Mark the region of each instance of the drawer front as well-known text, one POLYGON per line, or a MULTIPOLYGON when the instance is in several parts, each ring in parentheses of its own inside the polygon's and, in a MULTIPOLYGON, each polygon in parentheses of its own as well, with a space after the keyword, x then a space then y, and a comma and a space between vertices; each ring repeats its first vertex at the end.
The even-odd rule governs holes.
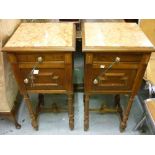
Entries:
POLYGON ((118 52, 116 53, 94 53, 93 56, 93 62, 100 62, 98 61, 107 62, 113 62, 117 56, 118 57, 120 58, 120 62, 140 62, 141 58, 142 58, 142 54, 138 53, 135 52, 134 54, 128 53, 123 53, 123 54, 118 52))
MULTIPOLYGON (((26 88, 29 90, 40 90, 38 89, 48 90, 52 89, 53 90, 60 90, 58 89, 63 90, 61 89, 65 90, 65 84, 66 78, 66 74, 64 69, 50 69, 42 68, 44 69, 39 69, 39 72, 37 74, 33 74, 33 76, 30 76, 28 80, 28 83, 25 83, 26 88)), ((28 76, 31 70, 29 69, 21 69, 21 74, 22 74, 24 79, 26 79, 28 76)))
POLYGON ((38 57, 42 57, 43 58, 43 62, 47 62, 48 64, 48 62, 59 61, 64 61, 65 59, 65 54, 61 53, 51 53, 53 54, 49 53, 31 53, 29 54, 25 53, 21 53, 16 55, 17 59, 18 62, 20 63, 24 62, 22 63, 27 62, 25 63, 32 62, 36 62, 38 57))
POLYGON ((23 53, 21 54, 17 54, 16 57, 19 64, 19 68, 33 68, 34 65, 38 62, 38 58, 42 58, 42 63, 38 64, 38 67, 41 68, 64 68, 65 64, 66 54, 64 53, 49 53, 51 54, 47 53, 33 53, 29 54, 23 53))

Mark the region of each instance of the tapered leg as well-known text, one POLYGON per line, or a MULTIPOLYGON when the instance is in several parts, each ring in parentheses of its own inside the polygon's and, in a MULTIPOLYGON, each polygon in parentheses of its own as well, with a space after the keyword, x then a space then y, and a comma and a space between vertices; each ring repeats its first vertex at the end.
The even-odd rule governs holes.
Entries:
POLYGON ((87 131, 89 127, 89 95, 86 95, 85 93, 84 98, 84 131, 87 131))
POLYGON ((74 128, 74 107, 73 98, 73 94, 68 94, 68 108, 69 122, 69 126, 72 131, 74 128))
POLYGON ((33 111, 32 105, 29 98, 28 94, 26 95, 24 95, 24 100, 28 108, 31 119, 31 123, 33 128, 37 130, 38 130, 38 123, 37 123, 35 115, 33 111))
POLYGON ((127 107, 124 114, 123 115, 123 119, 121 123, 120 130, 121 132, 124 131, 127 125, 127 122, 131 108, 133 103, 134 98, 135 97, 131 95, 128 102, 127 107))

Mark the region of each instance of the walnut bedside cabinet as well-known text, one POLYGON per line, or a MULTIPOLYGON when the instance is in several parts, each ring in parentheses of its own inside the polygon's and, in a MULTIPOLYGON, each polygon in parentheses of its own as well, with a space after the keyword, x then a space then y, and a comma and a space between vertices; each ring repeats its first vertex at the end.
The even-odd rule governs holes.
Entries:
POLYGON ((13 35, 5 45, 2 52, 7 52, 8 56, 10 62, 21 93, 28 108, 32 126, 37 130, 38 128, 38 113, 46 111, 55 111, 51 108, 48 109, 44 107, 44 98, 43 94, 49 93, 56 94, 66 94, 68 97, 68 105, 69 121, 69 125, 70 129, 74 129, 74 116, 73 93, 72 75, 73 69, 73 62, 72 57, 75 50, 75 27, 73 23, 22 23, 18 28, 13 35), (39 101, 36 109, 33 109, 31 101, 29 97, 29 93, 37 93, 39 101))
POLYGON ((135 96, 137 92, 140 87, 146 67, 150 57, 151 52, 155 51, 154 47, 136 23, 127 23, 121 22, 123 23, 83 23, 83 37, 82 35, 83 42, 83 51, 85 55, 85 59, 84 92, 84 130, 88 130, 89 126, 89 111, 110 112, 116 112, 120 113, 121 122, 120 125, 120 130, 122 131, 126 128, 127 122, 132 104, 135 96), (110 109, 105 107, 101 107, 101 109, 95 110, 89 108, 89 102, 90 96, 96 94, 115 94, 115 107, 110 109), (123 111, 120 105, 120 94, 129 94, 129 99, 126 107, 123 111))

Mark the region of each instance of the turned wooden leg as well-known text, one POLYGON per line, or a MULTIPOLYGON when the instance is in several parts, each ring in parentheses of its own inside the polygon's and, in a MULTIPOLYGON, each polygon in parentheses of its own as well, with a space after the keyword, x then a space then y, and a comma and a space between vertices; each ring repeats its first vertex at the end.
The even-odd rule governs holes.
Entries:
POLYGON ((123 111, 120 104, 120 94, 116 94, 118 95, 115 95, 115 106, 120 115, 121 122, 123 119, 123 111))
POLYGON ((43 107, 44 103, 44 95, 42 94, 38 94, 38 104, 36 110, 36 119, 37 119, 40 112, 41 104, 43 107))
POLYGON ((127 107, 123 116, 123 119, 121 123, 120 130, 122 133, 124 131, 127 125, 127 122, 131 108, 132 104, 133 104, 134 96, 130 96, 127 106, 127 107))
POLYGON ((115 96, 115 105, 116 107, 119 106, 120 102, 120 96, 121 95, 117 94, 115 96))
POLYGON ((72 131, 74 128, 74 107, 73 98, 73 94, 68 94, 68 108, 69 122, 69 126, 72 131))
POLYGON ((33 111, 32 105, 29 98, 28 94, 26 95, 24 95, 24 100, 28 108, 31 119, 31 123, 33 128, 37 130, 38 130, 38 123, 37 123, 35 115, 33 111))
POLYGON ((83 96, 83 103, 85 103, 85 93, 83 96))
MULTIPOLYGON (((39 119, 39 114, 41 110, 40 111, 41 107, 41 104, 43 107, 44 103, 44 95, 42 94, 38 94, 38 104, 36 108, 35 117, 37 123, 38 125, 39 119)), ((35 130, 38 130, 38 126, 37 129, 35 130)))
POLYGON ((43 94, 39 94, 38 97, 39 103, 40 105, 44 105, 44 95, 43 94))
POLYGON ((87 131, 89 127, 89 95, 86 95, 85 93, 84 98, 84 131, 87 131))

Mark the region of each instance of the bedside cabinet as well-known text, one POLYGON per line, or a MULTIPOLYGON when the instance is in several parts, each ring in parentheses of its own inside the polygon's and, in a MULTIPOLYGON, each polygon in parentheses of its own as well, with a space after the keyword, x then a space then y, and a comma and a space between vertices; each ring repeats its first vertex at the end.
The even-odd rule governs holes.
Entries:
POLYGON ((136 94, 139 88, 148 62, 151 54, 154 50, 153 46, 138 26, 137 24, 133 23, 83 23, 83 37, 82 35, 83 42, 83 51, 85 55, 84 92, 84 130, 88 130, 89 126, 89 111, 108 112, 116 112, 120 114, 121 121, 120 126, 121 132, 126 128, 127 122, 133 101, 136 94), (115 107, 111 109, 102 106, 99 110, 95 109, 94 110, 89 108, 89 102, 90 96, 95 94, 115 94, 115 107), (120 102, 120 94, 129 94, 129 99, 127 105, 124 111, 121 107, 120 102))
POLYGON ((38 123, 37 119, 40 112, 49 111, 55 111, 51 108, 47 109, 46 107, 44 110, 44 98, 43 94, 49 93, 56 94, 66 94, 68 97, 68 103, 69 123, 70 129, 74 129, 74 116, 73 93, 73 85, 72 81, 73 77, 73 61, 72 57, 75 50, 75 27, 73 23, 22 23, 18 28, 11 38, 6 44, 3 49, 3 52, 7 52, 8 57, 15 75, 21 93, 28 108, 29 112, 32 122, 32 126, 36 129, 38 129, 38 123), (38 98, 39 100, 37 108, 34 111, 29 95, 31 93, 37 93, 39 94, 38 98))

